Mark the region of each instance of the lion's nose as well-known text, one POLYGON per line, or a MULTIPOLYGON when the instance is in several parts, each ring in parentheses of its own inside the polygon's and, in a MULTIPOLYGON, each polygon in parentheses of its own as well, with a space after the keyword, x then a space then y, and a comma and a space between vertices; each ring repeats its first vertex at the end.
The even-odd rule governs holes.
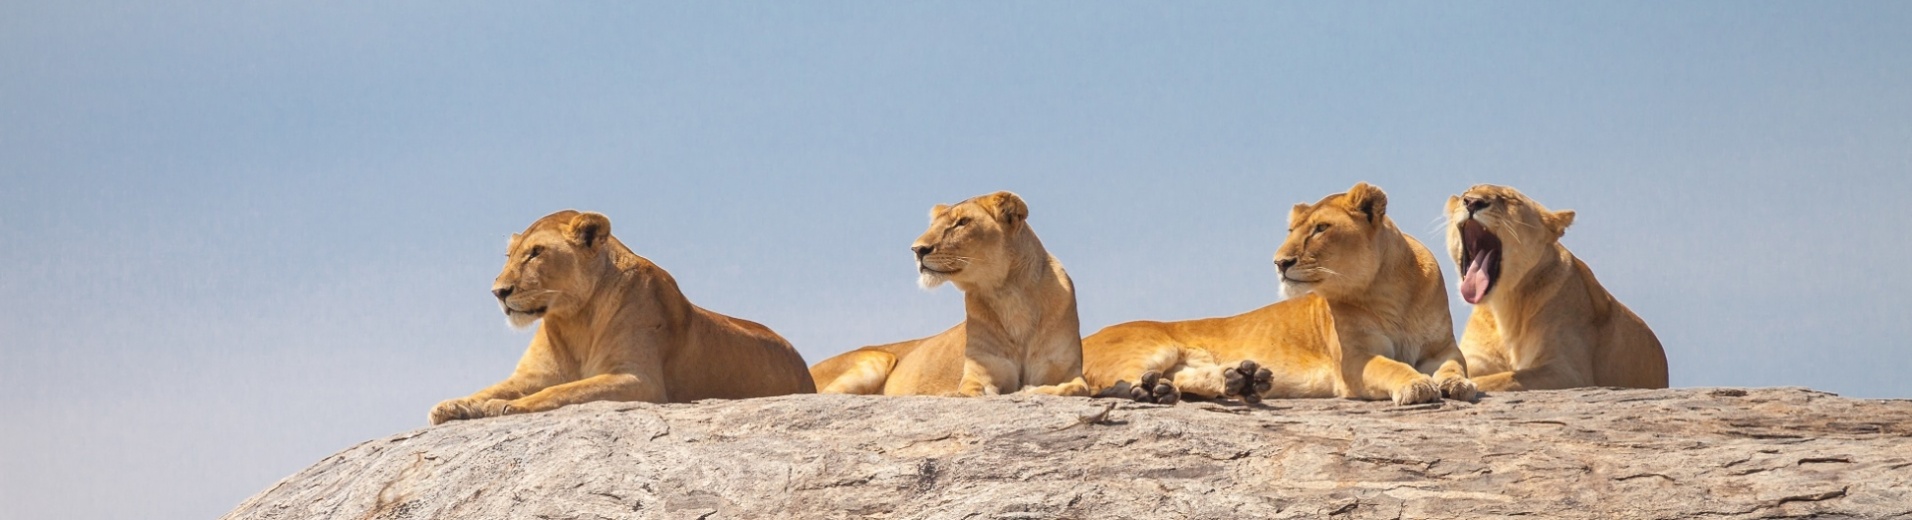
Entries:
POLYGON ((507 287, 496 288, 491 291, 500 301, 504 300, 510 296, 513 292, 515 288, 507 286, 507 287))
POLYGON ((1469 197, 1463 199, 1466 207, 1470 215, 1485 209, 1489 207, 1490 203, 1486 199, 1482 198, 1469 197))
POLYGON ((920 260, 933 251, 933 246, 925 245, 917 245, 910 248, 915 254, 916 258, 920 260))
POLYGON ((1279 272, 1283 273, 1298 263, 1298 258, 1292 257, 1287 257, 1283 258, 1276 258, 1274 262, 1279 272))

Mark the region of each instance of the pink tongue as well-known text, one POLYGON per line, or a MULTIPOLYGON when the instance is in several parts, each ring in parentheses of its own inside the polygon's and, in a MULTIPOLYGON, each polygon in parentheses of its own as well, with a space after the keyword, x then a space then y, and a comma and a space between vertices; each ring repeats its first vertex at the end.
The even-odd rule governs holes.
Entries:
POLYGON ((1463 298, 1468 304, 1478 304, 1489 289, 1490 282, 1486 267, 1492 255, 1496 255, 1497 251, 1483 251, 1475 256, 1464 274, 1460 287, 1460 291, 1463 298))

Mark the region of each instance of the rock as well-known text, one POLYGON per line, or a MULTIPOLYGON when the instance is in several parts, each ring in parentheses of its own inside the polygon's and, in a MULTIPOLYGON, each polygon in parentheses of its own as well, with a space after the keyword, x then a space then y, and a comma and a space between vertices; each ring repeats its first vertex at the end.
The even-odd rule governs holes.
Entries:
POLYGON ((1167 406, 1120 401, 1019 395, 982 398, 882 397, 812 395, 688 404, 594 403, 544 413, 451 423, 366 442, 334 455, 252 497, 226 519, 641 518, 1440 518, 1530 515, 1549 518, 1791 517, 1888 517, 1912 515, 1912 401, 1851 399, 1803 389, 1778 389, 1578 390, 1492 394, 1475 403, 1450 402, 1413 406, 1331 399, 1270 401, 1258 406, 1193 402, 1167 406))

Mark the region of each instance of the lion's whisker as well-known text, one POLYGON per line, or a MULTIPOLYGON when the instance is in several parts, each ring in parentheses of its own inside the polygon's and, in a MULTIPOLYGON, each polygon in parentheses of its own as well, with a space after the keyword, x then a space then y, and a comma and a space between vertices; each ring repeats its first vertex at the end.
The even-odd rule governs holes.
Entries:
POLYGON ((1438 215, 1432 219, 1428 226, 1428 232, 1437 235, 1445 235, 1447 224, 1451 221, 1447 215, 1438 215))
MULTIPOLYGON (((1511 219, 1500 219, 1505 223, 1512 225, 1524 227, 1531 230, 1539 230, 1539 226, 1533 224, 1511 219)), ((1524 245, 1524 241, 1519 233, 1507 233, 1502 238, 1511 241, 1515 243, 1524 245)))

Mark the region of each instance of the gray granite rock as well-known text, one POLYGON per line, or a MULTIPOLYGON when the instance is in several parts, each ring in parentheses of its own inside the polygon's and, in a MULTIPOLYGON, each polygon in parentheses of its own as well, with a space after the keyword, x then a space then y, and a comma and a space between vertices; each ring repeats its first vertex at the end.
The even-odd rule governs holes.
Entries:
POLYGON ((1478 518, 1516 516, 1555 518, 1756 518, 1805 516, 1879 518, 1912 516, 1912 401, 1851 399, 1803 389, 1581 390, 1494 394, 1473 403, 1450 402, 1417 406, 1328 399, 1271 401, 1259 407, 1190 402, 1174 406, 1060 397, 906 398, 812 395, 688 404, 594 403, 545 413, 451 423, 363 443, 326 458, 245 501, 226 519, 596 518, 1478 518))

